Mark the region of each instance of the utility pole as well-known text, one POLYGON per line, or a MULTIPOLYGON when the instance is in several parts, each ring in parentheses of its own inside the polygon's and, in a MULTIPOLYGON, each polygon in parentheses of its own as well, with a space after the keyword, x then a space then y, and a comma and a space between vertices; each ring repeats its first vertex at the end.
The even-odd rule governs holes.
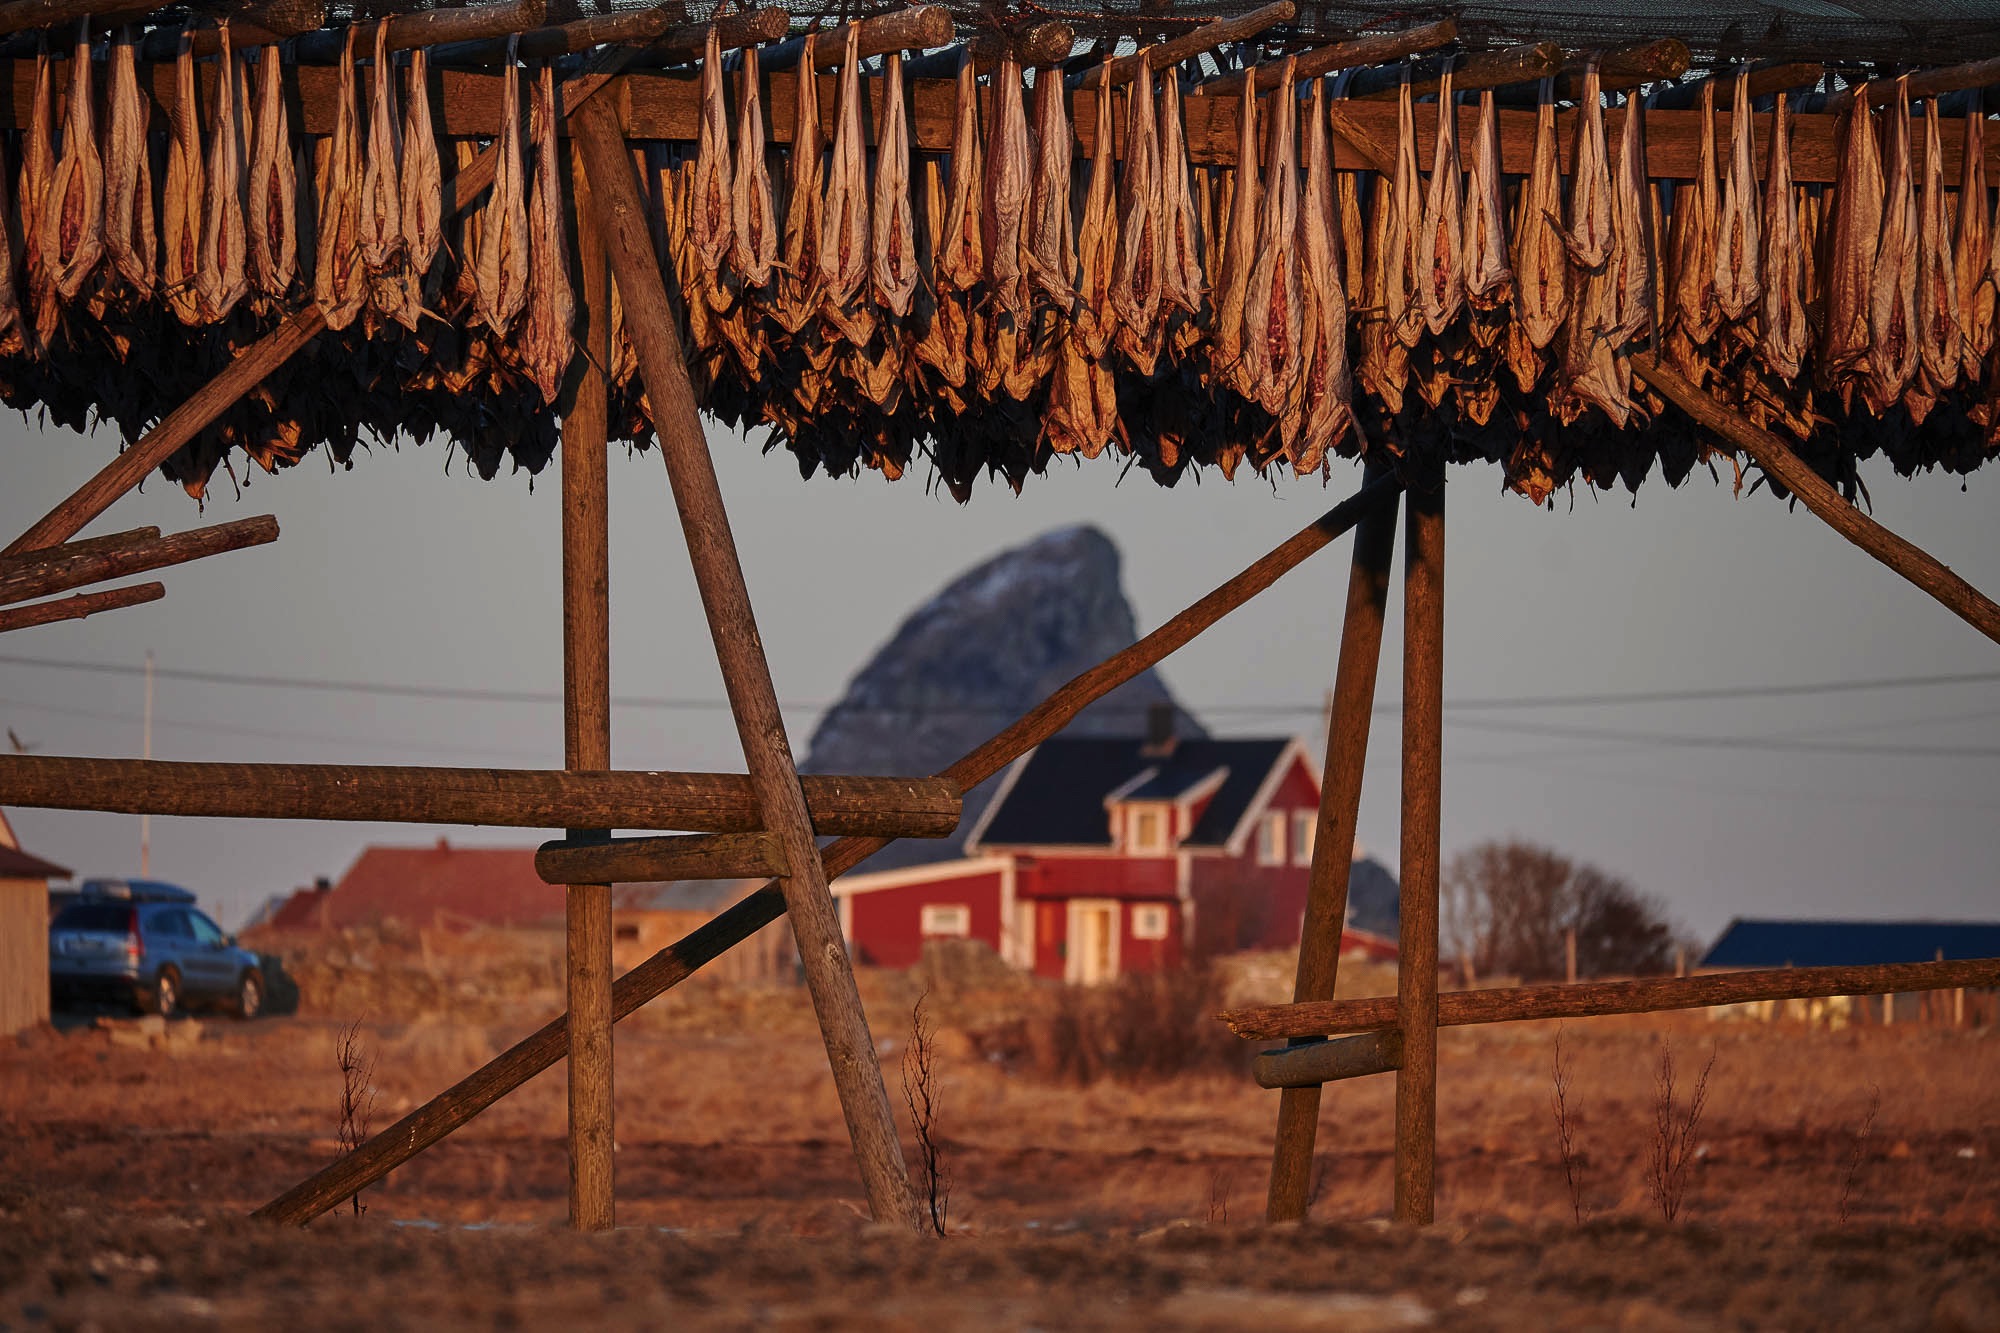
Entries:
MULTIPOLYGON (((142 755, 145 760, 152 759, 152 722, 154 702, 154 654, 149 648, 145 655, 145 670, 142 755)), ((148 877, 150 873, 150 815, 142 814, 140 818, 140 877, 148 877)))

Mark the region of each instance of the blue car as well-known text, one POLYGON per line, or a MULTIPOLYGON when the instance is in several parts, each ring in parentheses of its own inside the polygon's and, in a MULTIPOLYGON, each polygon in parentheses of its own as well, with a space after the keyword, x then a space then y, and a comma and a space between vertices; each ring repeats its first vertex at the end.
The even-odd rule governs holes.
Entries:
POLYGON ((140 1012, 170 1015, 195 1006, 226 1008, 242 1019, 255 1018, 264 1008, 267 988, 258 955, 242 948, 195 905, 194 895, 173 885, 148 880, 89 880, 52 921, 49 932, 49 969, 53 1004, 60 1008, 81 1002, 110 1002, 132 1006, 140 1012))

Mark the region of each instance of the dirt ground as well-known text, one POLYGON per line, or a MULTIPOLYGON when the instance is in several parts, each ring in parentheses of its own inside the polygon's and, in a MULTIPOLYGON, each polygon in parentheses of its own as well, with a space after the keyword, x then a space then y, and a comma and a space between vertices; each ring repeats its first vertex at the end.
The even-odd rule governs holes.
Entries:
MULTIPOLYGON (((689 983, 617 1029, 619 1232, 595 1238, 568 1234, 560 1065, 364 1195, 367 1210, 281 1231, 243 1217, 337 1153, 340 1030, 359 1019, 379 1128, 487 1059, 561 1007, 553 941, 527 936, 478 941, 352 939, 293 956, 305 1003, 293 1017, 41 1030, 0 1045, 0 1328, 524 1325, 746 1327, 1579 1328, 2000 1329, 2000 1042, 1994 1027, 1828 1027, 1675 1015, 1566 1024, 1577 1195, 1571 1195, 1551 1108, 1553 1025, 1446 1030, 1440 1044, 1438 1225, 1422 1233, 1389 1225, 1393 1079, 1367 1079, 1327 1089, 1312 1223, 1260 1226, 1276 1095, 1254 1087, 1244 1058, 1164 1078, 1061 1082, 1038 1073, 993 1034, 1036 1024, 1051 1000, 1041 989, 980 977, 865 974, 863 985, 894 1097, 911 1006, 926 989, 937 1024, 950 1238, 922 1243, 870 1227, 804 992, 689 983), (1664 1222, 1647 1183, 1660 1044, 1672 1042, 1683 1097, 1712 1052, 1714 1061, 1678 1221, 1664 1222)), ((1237 978, 1233 999, 1269 990, 1276 967, 1237 978)), ((1380 993, 1383 975, 1356 972, 1342 990, 1380 993)))

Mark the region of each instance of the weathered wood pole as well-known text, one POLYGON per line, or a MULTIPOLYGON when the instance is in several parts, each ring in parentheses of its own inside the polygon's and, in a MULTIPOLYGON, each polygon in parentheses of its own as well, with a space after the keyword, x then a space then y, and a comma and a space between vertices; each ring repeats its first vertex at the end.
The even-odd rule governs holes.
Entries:
MULTIPOLYGON (((1323 772, 1321 798, 1294 991, 1294 1002, 1333 999, 1348 898, 1348 886, 1392 566, 1398 509, 1392 500, 1364 515, 1356 531, 1323 772)), ((1272 1222, 1303 1219, 1308 1211, 1321 1089, 1318 1085, 1287 1088, 1281 1093, 1266 1216, 1272 1222)))
POLYGON ((164 585, 154 582, 0 609, 0 633, 45 624, 84 618, 102 612, 158 600, 164 596, 164 585))
MULTIPOLYGON (((608 268, 588 206, 585 174, 574 169, 579 271, 574 394, 561 431, 565 765, 572 770, 610 769, 608 541, 608 403, 602 367, 610 363, 608 268)), ((570 1036, 567 1065, 570 1222, 579 1231, 609 1230, 614 1224, 614 1125, 612 905, 610 884, 568 884, 566 891, 566 970, 570 1036)), ((571 828, 570 839, 609 834, 607 830, 571 828)))
POLYGON ((1805 463, 1782 438, 1758 427, 1650 355, 1632 356, 1633 372, 1656 389, 1700 425, 1746 453, 1811 511, 1856 545, 1923 590, 1995 642, 2000 642, 2000 607, 1921 548, 1885 528, 1848 501, 1805 463))
POLYGON ((1444 587, 1444 479, 1441 466, 1409 488, 1405 574, 1404 694, 1398 985, 1398 1010, 1403 1056, 1397 1073, 1393 1216, 1399 1221, 1426 1226, 1434 1219, 1440 859, 1441 739, 1444 587))
POLYGON ((677 335, 676 321, 657 261, 617 113, 605 102, 595 99, 571 120, 586 167, 590 204, 621 295, 661 449, 752 781, 767 829, 781 839, 790 872, 780 883, 864 1185, 876 1220, 918 1227, 918 1216, 883 1078, 820 857, 677 335))
POLYGON ((0 605, 31 600, 103 581, 172 566, 277 540, 279 530, 275 517, 264 515, 168 536, 136 541, 121 547, 102 539, 79 543, 60 550, 0 558, 0 605))

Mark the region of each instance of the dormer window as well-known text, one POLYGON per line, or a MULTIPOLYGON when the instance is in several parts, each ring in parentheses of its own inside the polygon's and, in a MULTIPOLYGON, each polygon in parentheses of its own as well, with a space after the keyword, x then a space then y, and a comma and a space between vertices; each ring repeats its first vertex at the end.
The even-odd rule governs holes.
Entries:
POLYGON ((1164 854, 1170 851, 1169 812, 1167 806, 1155 804, 1136 804, 1128 807, 1126 817, 1126 850, 1133 855, 1164 854))

